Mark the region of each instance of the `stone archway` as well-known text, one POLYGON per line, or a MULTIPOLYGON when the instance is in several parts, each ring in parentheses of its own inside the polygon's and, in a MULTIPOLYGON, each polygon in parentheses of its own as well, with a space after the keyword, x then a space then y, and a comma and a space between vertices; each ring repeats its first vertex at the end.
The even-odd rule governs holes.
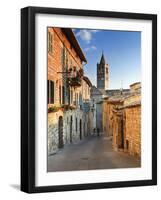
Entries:
POLYGON ((59 139, 58 143, 59 141, 58 146, 59 148, 63 148, 64 144, 63 137, 63 117, 61 116, 59 117, 58 128, 58 141, 59 139))

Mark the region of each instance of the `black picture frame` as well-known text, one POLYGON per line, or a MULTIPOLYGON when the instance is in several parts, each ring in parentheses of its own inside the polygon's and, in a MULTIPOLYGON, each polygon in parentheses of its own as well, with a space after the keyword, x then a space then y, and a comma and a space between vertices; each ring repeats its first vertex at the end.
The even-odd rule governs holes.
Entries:
POLYGON ((47 192, 53 192, 75 190, 98 189, 123 187, 140 186, 157 185, 157 15, 151 14, 130 13, 118 12, 87 10, 66 9, 56 8, 34 7, 27 7, 21 9, 21 190, 28 193, 47 192), (152 179, 148 180, 129 181, 98 183, 81 184, 71 185, 49 186, 36 187, 35 184, 35 117, 35 61, 35 14, 56 14, 78 16, 102 17, 115 18, 131 19, 146 20, 152 20, 152 179))

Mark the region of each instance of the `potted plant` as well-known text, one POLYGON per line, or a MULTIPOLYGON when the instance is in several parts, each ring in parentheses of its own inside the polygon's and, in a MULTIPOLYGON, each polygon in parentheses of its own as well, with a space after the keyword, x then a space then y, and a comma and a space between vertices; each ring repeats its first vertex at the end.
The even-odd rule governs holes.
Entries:
POLYGON ((55 106, 50 106, 48 109, 48 113, 57 112, 60 108, 61 107, 55 106))

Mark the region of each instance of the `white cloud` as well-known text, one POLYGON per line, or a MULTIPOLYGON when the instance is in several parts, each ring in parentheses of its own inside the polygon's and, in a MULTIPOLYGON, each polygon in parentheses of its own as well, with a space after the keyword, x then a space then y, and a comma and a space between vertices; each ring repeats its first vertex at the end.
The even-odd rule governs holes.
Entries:
POLYGON ((76 36, 79 37, 88 44, 91 42, 93 34, 94 33, 98 32, 100 30, 89 30, 83 29, 76 33, 76 36))
POLYGON ((91 49, 96 50, 97 49, 96 46, 92 45, 94 46, 91 46, 91 49))
POLYGON ((93 46, 87 47, 83 50, 86 52, 92 50, 96 50, 97 49, 96 46, 92 45, 93 46))
POLYGON ((84 49, 85 53, 86 52, 90 50, 90 49, 91 48, 87 47, 85 48, 84 49))
POLYGON ((90 42, 92 38, 92 36, 91 32, 90 32, 87 30, 81 30, 75 34, 77 35, 75 36, 78 36, 87 43, 91 43, 90 42))

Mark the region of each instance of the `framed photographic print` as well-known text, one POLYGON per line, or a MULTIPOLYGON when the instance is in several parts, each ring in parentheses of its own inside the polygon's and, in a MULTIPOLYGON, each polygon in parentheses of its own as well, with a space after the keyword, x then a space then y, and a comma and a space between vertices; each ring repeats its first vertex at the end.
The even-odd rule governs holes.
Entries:
POLYGON ((27 193, 93 189, 138 186, 157 185, 157 16, 153 14, 143 14, 101 11, 35 7, 21 8, 21 190, 27 193))

